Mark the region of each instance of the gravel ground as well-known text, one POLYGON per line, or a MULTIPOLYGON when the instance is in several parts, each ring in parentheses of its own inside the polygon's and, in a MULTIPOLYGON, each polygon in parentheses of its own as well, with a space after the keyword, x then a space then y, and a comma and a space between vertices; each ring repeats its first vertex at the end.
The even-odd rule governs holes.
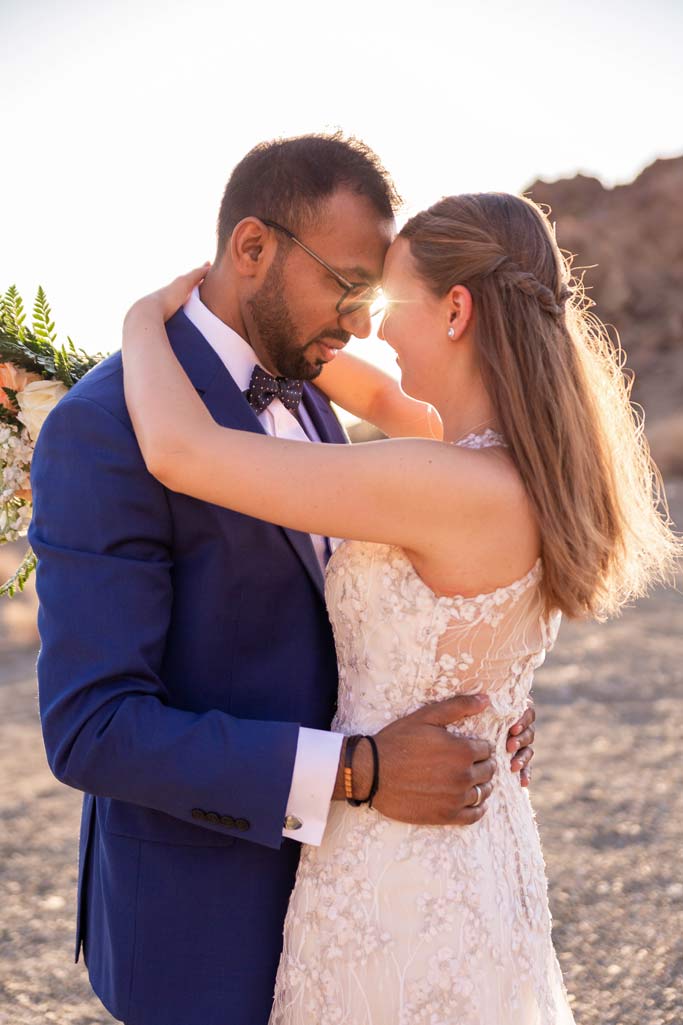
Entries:
MULTIPOLYGON (((555 942, 578 1025, 665 1025, 683 1022, 683 858, 683 767, 679 739, 683 733, 683 604, 681 592, 660 591, 607 626, 564 624, 556 649, 538 676, 535 691, 538 731, 532 791, 547 864, 555 942)), ((38 723, 34 669, 37 645, 33 588, 17 598, 0 604, 0 795, 2 819, 0 877, 0 1024, 5 1025, 104 1025, 112 1020, 91 994, 83 966, 72 963, 79 796, 55 781, 46 767, 38 723)), ((667 488, 675 518, 683 525, 683 480, 667 488)), ((10 568, 18 550, 0 549, 0 574, 10 568)))

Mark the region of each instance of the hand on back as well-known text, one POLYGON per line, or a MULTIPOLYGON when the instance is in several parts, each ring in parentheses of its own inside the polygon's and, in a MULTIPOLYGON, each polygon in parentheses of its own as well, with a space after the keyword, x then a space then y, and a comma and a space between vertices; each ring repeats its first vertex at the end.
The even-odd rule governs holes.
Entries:
MULTIPOLYGON (((446 726, 483 712, 491 704, 486 694, 457 696, 427 705, 385 727, 376 734, 380 768, 380 785, 372 806, 389 818, 420 825, 469 825, 481 819, 487 810, 486 802, 492 793, 496 762, 493 746, 485 739, 448 732, 446 726), (478 796, 475 784, 480 788, 480 799, 474 808, 478 796)), ((520 773, 520 784, 528 787, 535 734, 535 710, 532 704, 509 730, 506 748, 511 755, 510 770, 520 773)), ((360 743, 353 755, 355 796, 369 793, 372 776, 372 755, 368 745, 360 743)), ((336 791, 335 796, 342 798, 342 793, 336 791)))
MULTIPOLYGON (((482 712, 490 703, 486 695, 460 695, 440 702, 427 705, 385 727, 375 735, 379 755, 380 785, 372 806, 386 816, 400 821, 424 825, 466 825, 477 821, 484 815, 496 766, 492 746, 487 740, 450 733, 445 727, 482 712), (481 800, 475 808, 471 806, 477 799, 476 784, 481 788, 481 800)), ((360 794, 369 792, 372 773, 372 757, 367 744, 359 744, 354 755, 354 791, 360 794)))

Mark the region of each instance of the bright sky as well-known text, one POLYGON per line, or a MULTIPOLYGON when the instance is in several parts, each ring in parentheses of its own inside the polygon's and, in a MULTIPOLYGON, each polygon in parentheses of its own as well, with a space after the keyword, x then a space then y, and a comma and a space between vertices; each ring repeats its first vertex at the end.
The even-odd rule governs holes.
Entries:
MULTIPOLYGON (((367 140, 394 175, 410 214, 448 193, 491 190, 520 191, 538 177, 552 179, 584 171, 610 184, 629 180, 656 157, 683 153, 683 4, 678 0, 514 0, 439 0, 346 2, 249 0, 3 0, 0 4, 2 150, 2 238, 0 246, 0 289, 15 283, 28 303, 40 282, 47 290, 60 335, 90 350, 109 352, 119 347, 122 315, 134 299, 214 254, 216 217, 223 187, 233 167, 255 142, 274 137, 340 127, 367 140)), ((364 342, 361 351, 383 363, 383 342, 364 342)))

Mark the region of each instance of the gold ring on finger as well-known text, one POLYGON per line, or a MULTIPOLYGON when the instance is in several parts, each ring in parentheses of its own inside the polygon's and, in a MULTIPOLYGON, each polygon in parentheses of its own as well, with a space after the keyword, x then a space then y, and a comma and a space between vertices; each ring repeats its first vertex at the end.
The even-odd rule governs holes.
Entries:
POLYGON ((480 786, 474 783, 474 788, 477 794, 476 800, 469 806, 476 807, 481 803, 482 797, 482 791, 480 786))

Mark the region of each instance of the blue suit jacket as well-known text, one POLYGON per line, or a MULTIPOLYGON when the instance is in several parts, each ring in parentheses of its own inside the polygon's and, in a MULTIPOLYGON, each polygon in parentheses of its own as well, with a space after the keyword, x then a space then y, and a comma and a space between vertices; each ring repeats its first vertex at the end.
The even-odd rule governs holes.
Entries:
MULTIPOLYGON (((85 792, 81 835, 76 958, 82 941, 92 986, 111 1013, 133 1025, 265 1025, 269 1013, 286 909, 299 857, 299 844, 281 836, 300 725, 329 729, 338 683, 333 640, 324 604, 322 576, 309 535, 289 530, 252 518, 167 490, 146 471, 124 402, 120 354, 114 354, 87 375, 54 409, 41 430, 32 465, 34 514, 28 537, 38 557, 39 626, 42 644, 38 662, 40 705, 48 761, 58 780, 85 792)), ((173 348, 215 420, 225 426, 262 433, 259 422, 215 352, 180 310, 167 325, 173 348)), ((308 384, 303 399, 323 441, 343 442, 346 437, 325 398, 308 384)))

